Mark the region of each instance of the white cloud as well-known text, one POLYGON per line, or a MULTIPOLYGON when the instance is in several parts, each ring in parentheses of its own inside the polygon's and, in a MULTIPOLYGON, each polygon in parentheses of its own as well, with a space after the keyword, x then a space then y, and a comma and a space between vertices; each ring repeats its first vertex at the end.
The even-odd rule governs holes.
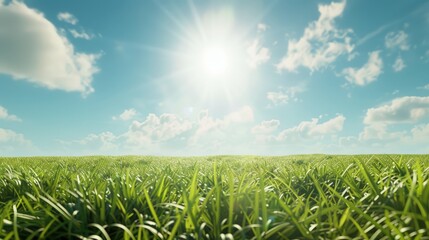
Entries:
POLYGON ((415 122, 429 116, 429 97, 406 96, 404 97, 397 98, 386 104, 375 108, 371 108, 367 110, 366 115, 364 119, 364 124, 390 124, 408 122, 415 122))
POLYGON ((414 140, 422 140, 426 142, 429 138, 429 124, 422 124, 424 125, 414 126, 416 127, 412 128, 411 133, 414 140))
POLYGON ((2 119, 6 120, 15 121, 22 121, 21 119, 14 115, 10 114, 9 114, 7 109, 1 106, 0 107, 0 120, 2 119))
POLYGON ((263 23, 259 23, 257 26, 258 32, 263 32, 267 30, 268 27, 269 26, 263 23))
POLYGON ((189 140, 189 145, 200 145, 209 144, 215 142, 220 145, 221 140, 225 140, 225 137, 233 132, 239 128, 241 124, 252 122, 254 117, 252 108, 245 106, 240 109, 227 115, 222 119, 215 119, 210 116, 209 115, 207 110, 201 112, 198 120, 196 124, 196 129, 195 131, 189 140), (230 128, 234 127, 234 129, 230 128))
POLYGON ((100 55, 96 54, 88 54, 75 52, 73 45, 56 29, 54 25, 45 18, 42 13, 27 7, 23 2, 13 1, 8 5, 0 4, 0 43, 0 73, 11 75, 15 80, 25 80, 50 89, 58 89, 68 91, 77 91, 84 94, 88 94, 94 91, 91 85, 93 75, 99 71, 95 64, 100 55))
POLYGON ((79 31, 75 29, 70 29, 69 31, 72 35, 74 38, 78 38, 82 39, 89 40, 93 39, 95 36, 95 35, 88 33, 83 30, 79 31))
POLYGON ((351 44, 351 39, 349 35, 352 31, 351 29, 343 30, 336 28, 334 20, 342 15, 347 1, 342 1, 340 2, 333 2, 328 5, 319 5, 318 9, 320 13, 319 19, 309 24, 309 26, 305 29, 302 37, 298 40, 294 39, 289 41, 287 54, 282 59, 276 66, 279 71, 283 70, 294 71, 301 66, 306 67, 312 71, 318 70, 326 67, 337 59, 341 55, 346 53, 350 54, 355 46, 351 44))
POLYGON ((397 32, 389 32, 385 37, 385 46, 390 49, 399 48, 399 49, 404 51, 409 50, 408 40, 408 36, 404 31, 401 31, 397 32))
POLYGON ((125 109, 118 117, 114 116, 111 118, 114 120, 120 119, 124 121, 126 121, 132 119, 137 113, 137 111, 133 108, 129 108, 131 109, 125 109))
POLYGON ((349 82, 357 85, 362 86, 366 85, 376 80, 378 76, 382 73, 383 62, 379 55, 380 51, 374 51, 369 54, 368 62, 358 69, 349 67, 343 70, 342 73, 349 82))
POLYGON ((265 47, 262 47, 259 42, 259 39, 255 39, 247 48, 246 50, 248 57, 247 61, 250 67, 255 68, 259 65, 264 63, 268 61, 270 58, 271 54, 269 49, 265 47))
POLYGON ((427 84, 421 87, 418 87, 418 89, 429 90, 429 84, 427 84))
POLYGON ((29 141, 25 139, 24 135, 20 134, 17 133, 11 130, 7 129, 0 128, 0 143, 11 142, 24 143, 28 143, 29 141))
POLYGON ((398 57, 395 61, 395 62, 392 66, 393 70, 396 72, 398 72, 404 69, 406 66, 402 58, 400 57, 398 57))
POLYGON ((394 140, 398 140, 405 136, 405 132, 389 132, 387 128, 387 124, 377 123, 379 124, 373 124, 365 126, 363 131, 359 134, 359 140, 363 141, 374 140, 390 141, 394 140))
POLYGON ((342 115, 339 115, 322 123, 319 123, 320 118, 314 118, 310 121, 304 121, 298 124, 297 126, 283 130, 277 137, 278 141, 296 140, 303 139, 316 138, 323 137, 327 135, 335 134, 342 131, 344 123, 346 118, 342 115))
POLYGON ((230 122, 239 123, 254 121, 253 120, 254 117, 252 108, 248 106, 244 106, 237 111, 229 113, 224 119, 225 122, 232 123, 230 122))
POLYGON ((181 134, 191 129, 193 124, 189 121, 182 119, 178 116, 174 114, 165 113, 159 116, 152 114, 148 115, 145 121, 141 122, 137 121, 133 121, 127 132, 124 135, 126 138, 127 143, 134 145, 142 146, 146 146, 166 141, 172 139, 181 134))
POLYGON ((61 143, 63 147, 66 147, 66 149, 62 150, 64 155, 64 150, 69 155, 80 155, 85 154, 83 155, 106 154, 118 154, 117 150, 121 147, 120 137, 116 136, 112 133, 107 131, 108 132, 103 132, 99 134, 90 134, 84 138, 79 140, 69 141, 64 141, 60 140, 59 143, 61 143))
POLYGON ((270 134, 277 130, 278 126, 280 125, 280 121, 275 119, 270 120, 261 122, 259 125, 254 126, 251 130, 252 133, 258 135, 265 135, 270 134))
POLYGON ((294 86, 296 87, 291 87, 285 90, 281 89, 275 92, 274 91, 270 92, 267 92, 267 99, 274 105, 280 105, 289 103, 291 101, 298 101, 297 94, 305 91, 305 88, 301 86, 294 86))
POLYGON ((73 25, 76 25, 78 21, 78 20, 75 16, 70 13, 66 12, 60 12, 59 14, 58 12, 57 18, 61 21, 63 21, 73 25))
POLYGON ((26 152, 23 150, 30 151, 35 149, 32 145, 31 141, 27 140, 24 136, 23 134, 17 133, 11 130, 7 129, 0 128, 0 156, 13 155, 18 155, 22 156, 26 152))
POLYGON ((267 95, 267 99, 269 100, 275 105, 287 104, 289 100, 289 96, 284 92, 280 91, 276 92, 268 92, 267 95))

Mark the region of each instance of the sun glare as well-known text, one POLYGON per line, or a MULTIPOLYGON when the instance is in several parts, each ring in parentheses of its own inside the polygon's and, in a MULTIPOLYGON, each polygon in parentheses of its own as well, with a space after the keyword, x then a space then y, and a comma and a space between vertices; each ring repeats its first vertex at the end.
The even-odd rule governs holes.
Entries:
POLYGON ((213 102, 226 101, 231 104, 244 98, 248 92, 250 79, 249 74, 250 72, 247 63, 247 58, 245 33, 241 32, 240 29, 246 29, 234 22, 234 12, 229 8, 225 8, 215 11, 211 11, 204 13, 195 13, 194 20, 188 27, 186 31, 177 33, 181 41, 177 46, 176 59, 175 57, 176 70, 173 75, 175 80, 197 99, 206 102, 213 102))
POLYGON ((209 46, 204 49, 202 55, 201 63, 202 61, 203 66, 202 66, 206 74, 210 76, 218 76, 223 75, 227 71, 228 65, 228 55, 227 51, 223 48, 218 46, 209 46))

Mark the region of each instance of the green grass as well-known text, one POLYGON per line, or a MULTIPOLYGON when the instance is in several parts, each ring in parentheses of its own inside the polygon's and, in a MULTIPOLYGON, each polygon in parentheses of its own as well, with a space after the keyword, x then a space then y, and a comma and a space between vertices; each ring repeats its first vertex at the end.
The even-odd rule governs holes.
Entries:
POLYGON ((127 157, 49 157, 21 158, 0 158, 0 239, 204 239, 396 239, 429 239, 429 155, 378 155, 346 156, 304 155, 281 157, 226 156, 185 158, 131 156, 127 157))

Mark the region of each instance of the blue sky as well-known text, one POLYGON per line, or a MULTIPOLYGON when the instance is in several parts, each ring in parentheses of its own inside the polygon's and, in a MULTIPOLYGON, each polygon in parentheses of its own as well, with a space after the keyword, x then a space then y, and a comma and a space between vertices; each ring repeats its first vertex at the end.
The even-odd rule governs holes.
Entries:
POLYGON ((214 1, 66 1, 60 0, 32 1, 16 1, 0 0, 0 156, 47 155, 135 154, 164 155, 252 154, 273 155, 304 153, 428 153, 429 117, 429 2, 421 0, 399 1, 214 1))

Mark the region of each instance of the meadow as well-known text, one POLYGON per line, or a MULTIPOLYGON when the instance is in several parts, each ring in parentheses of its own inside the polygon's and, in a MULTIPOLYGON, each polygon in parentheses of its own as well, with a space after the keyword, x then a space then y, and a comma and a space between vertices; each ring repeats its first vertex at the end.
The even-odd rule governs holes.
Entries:
POLYGON ((126 156, 0 158, 0 239, 235 239, 429 239, 429 155, 357 155, 351 156, 329 155, 298 155, 281 157, 232 156, 190 157, 186 158, 172 157, 126 156))

